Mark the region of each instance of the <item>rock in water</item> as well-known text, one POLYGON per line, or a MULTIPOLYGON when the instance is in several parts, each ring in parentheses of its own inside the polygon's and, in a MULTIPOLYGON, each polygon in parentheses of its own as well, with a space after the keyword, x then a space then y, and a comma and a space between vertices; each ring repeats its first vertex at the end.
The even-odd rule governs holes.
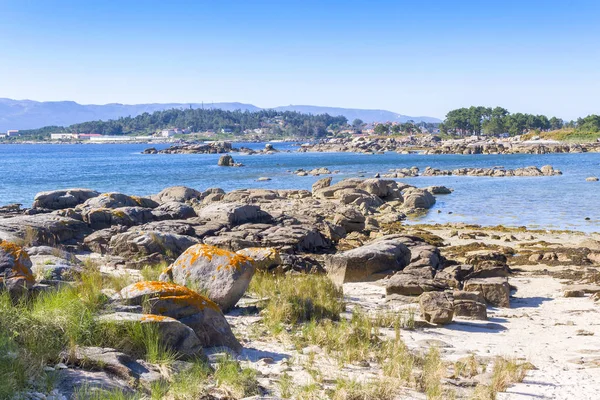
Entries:
POLYGON ((447 292, 426 292, 420 295, 419 301, 422 317, 428 322, 436 324, 446 324, 451 323, 454 313, 454 301, 452 295, 447 292))
POLYGON ((36 283, 31 270, 32 263, 26 251, 16 244, 6 241, 0 241, 0 289, 6 288, 12 296, 20 296, 24 294, 36 283))
POLYGON ((234 166, 234 161, 232 156, 230 155, 224 155, 220 157, 218 161, 218 166, 234 166))
POLYGON ((599 178, 597 177, 588 177, 587 176, 586 181, 593 182, 599 181, 599 178))
POLYGON ((435 203, 435 198, 429 191, 415 188, 410 188, 404 192, 404 201, 403 206, 408 209, 428 209, 432 207, 435 203))
POLYGON ((241 351, 241 346, 233 334, 227 321, 218 306, 206 297, 201 295, 186 287, 172 283, 145 281, 130 285, 121 290, 120 297, 125 304, 146 307, 150 313, 174 318, 193 329, 204 347, 221 346, 226 346, 235 351, 241 351))
POLYGON ((232 308, 244 294, 248 287, 255 270, 252 260, 248 257, 213 246, 202 244, 198 244, 187 249, 161 276, 161 281, 170 280, 177 284, 186 286, 205 294, 225 312, 232 308))

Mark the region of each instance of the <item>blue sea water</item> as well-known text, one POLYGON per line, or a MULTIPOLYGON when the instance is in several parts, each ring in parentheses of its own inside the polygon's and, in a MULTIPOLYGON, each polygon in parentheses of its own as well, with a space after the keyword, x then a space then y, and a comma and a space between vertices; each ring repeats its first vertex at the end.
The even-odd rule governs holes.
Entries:
MULTIPOLYGON (((534 165, 539 167, 549 164, 562 171, 563 176, 545 177, 516 177, 500 178, 455 176, 404 178, 399 180, 417 186, 443 185, 455 189, 454 193, 437 197, 436 206, 416 222, 466 222, 487 225, 529 226, 538 228, 569 229, 591 232, 600 232, 600 182, 585 182, 587 176, 600 176, 600 154, 495 155, 404 155, 393 153, 374 155, 346 153, 297 153, 291 144, 276 143, 275 147, 281 150, 293 150, 272 155, 243 155, 233 154, 235 161, 246 165, 241 168, 226 168, 217 166, 218 155, 169 154, 161 155, 144 155, 140 152, 149 146, 145 144, 59 145, 0 145, 0 205, 19 203, 30 207, 36 192, 63 188, 84 187, 104 192, 114 191, 138 195, 153 194, 168 186, 183 185, 202 190, 213 187, 229 190, 244 188, 307 189, 320 177, 299 177, 288 172, 301 168, 308 169, 327 166, 330 170, 340 170, 339 174, 333 175, 334 181, 363 174, 367 177, 386 172, 390 169, 416 166, 423 169, 427 166, 444 169, 502 166, 510 169, 534 165), (258 177, 270 177, 272 181, 256 182, 258 177)), ((257 149, 264 148, 264 143, 238 144, 257 149)))

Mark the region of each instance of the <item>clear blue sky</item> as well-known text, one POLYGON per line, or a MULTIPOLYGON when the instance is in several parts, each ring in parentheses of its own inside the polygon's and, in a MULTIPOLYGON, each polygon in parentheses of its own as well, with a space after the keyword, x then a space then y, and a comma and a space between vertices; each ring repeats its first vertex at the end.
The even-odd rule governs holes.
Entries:
POLYGON ((72 100, 82 103, 210 102, 237 101, 264 107, 293 104, 386 109, 404 114, 442 117, 451 109, 468 105, 504 106, 510 110, 554 115, 568 119, 600 112, 600 1, 512 1, 309 1, 226 1, 222 0, 200 1, 0 0, 0 97, 40 100, 72 100))

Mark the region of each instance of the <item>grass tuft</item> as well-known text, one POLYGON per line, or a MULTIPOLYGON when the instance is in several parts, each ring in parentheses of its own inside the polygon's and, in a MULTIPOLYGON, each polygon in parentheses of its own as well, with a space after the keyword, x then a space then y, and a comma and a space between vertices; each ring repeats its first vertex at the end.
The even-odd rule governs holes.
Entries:
POLYGON ((266 303, 262 311, 265 325, 275 333, 281 332, 286 325, 295 325, 308 321, 319 321, 324 319, 339 320, 340 314, 345 308, 342 290, 337 288, 327 276, 314 274, 290 275, 274 275, 266 273, 259 273, 254 276, 248 291, 261 298, 267 298, 266 303))

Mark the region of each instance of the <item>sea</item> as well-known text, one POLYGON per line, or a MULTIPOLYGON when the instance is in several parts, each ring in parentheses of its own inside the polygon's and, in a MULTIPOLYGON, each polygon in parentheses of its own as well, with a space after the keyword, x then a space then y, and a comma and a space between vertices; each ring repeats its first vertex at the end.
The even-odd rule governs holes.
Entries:
MULTIPOLYGON (((218 154, 140 154, 149 144, 0 144, 0 205, 19 203, 26 207, 31 206, 36 193, 50 190, 72 188, 90 188, 102 192, 119 192, 142 196, 154 194, 169 186, 182 185, 201 190, 218 187, 227 191, 246 188, 281 189, 310 189, 313 183, 322 177, 296 176, 292 172, 301 168, 307 170, 323 167, 340 172, 332 175, 334 182, 351 177, 372 177, 378 173, 383 174, 392 169, 409 167, 451 169, 466 167, 501 167, 512 169, 521 167, 551 165, 564 173, 560 176, 542 177, 506 177, 502 178, 454 176, 402 178, 397 180, 419 187, 442 185, 453 189, 453 194, 436 196, 436 205, 425 215, 409 219, 408 223, 434 223, 461 222, 486 225, 525 226, 538 229, 561 229, 600 233, 600 182, 587 182, 585 177, 594 176, 600 177, 600 153, 527 155, 434 155, 385 153, 372 155, 349 153, 299 153, 297 143, 274 143, 275 148, 282 151, 276 154, 245 155, 233 153, 234 161, 244 163, 243 167, 217 167, 218 154), (271 181, 256 181, 261 177, 269 177, 271 181)), ((265 143, 238 143, 234 145, 258 149, 264 148, 265 143)), ((168 145, 158 145, 159 149, 168 145)))

